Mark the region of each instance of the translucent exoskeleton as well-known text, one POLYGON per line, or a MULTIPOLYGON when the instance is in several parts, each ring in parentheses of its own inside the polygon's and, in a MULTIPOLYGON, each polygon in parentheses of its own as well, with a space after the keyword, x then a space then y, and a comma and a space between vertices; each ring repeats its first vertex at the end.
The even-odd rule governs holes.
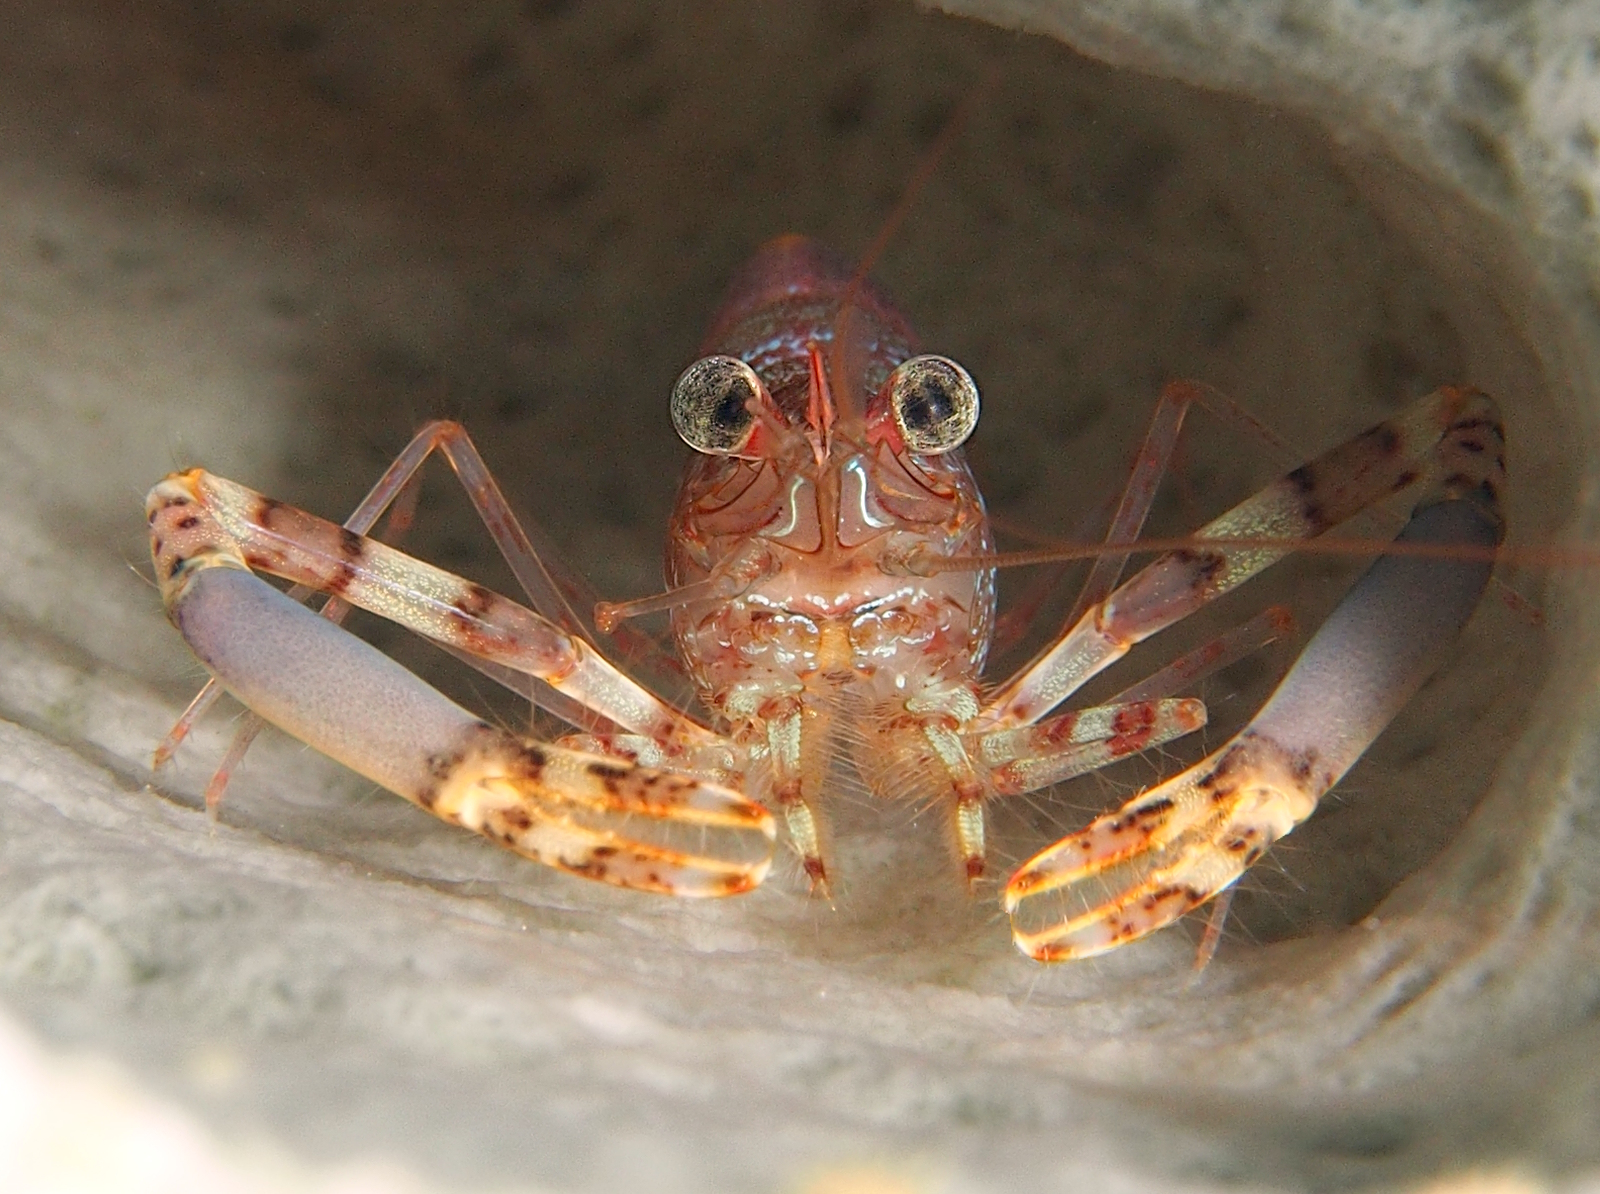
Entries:
MULTIPOLYGON (((789 236, 767 244, 742 272, 671 398, 672 423, 693 450, 671 521, 664 595, 596 611, 602 630, 643 611, 670 610, 677 649, 703 706, 698 716, 667 703, 612 664, 563 599, 460 426, 437 422, 422 431, 343 528, 197 469, 171 475, 150 491, 148 510, 156 571, 169 617, 219 683, 264 718, 424 809, 562 871, 642 891, 699 897, 746 892, 766 878, 780 821, 814 892, 833 881, 826 832, 829 776, 842 753, 877 796, 945 802, 958 880, 983 890, 988 805, 1053 785, 1194 731, 1206 722, 1202 702, 1176 694, 1202 670, 1273 635, 1269 614, 1098 707, 1068 709, 1072 695, 1131 649, 1378 500, 1414 487, 1418 503, 1395 548, 1360 577, 1253 720, 1206 758, 1027 860, 1002 887, 1018 947, 1041 962, 1091 956, 1148 934, 1225 891, 1278 839, 1307 817, 1417 689, 1476 608, 1502 535, 1503 434, 1493 402, 1476 390, 1445 388, 1294 471, 1198 530, 1193 546, 1164 553, 1121 582, 1123 550, 1101 558, 1062 633, 1014 676, 983 676, 996 620, 992 533, 961 447, 978 419, 978 389, 960 364, 920 353, 912 329, 881 291, 811 241, 789 236), (433 450, 447 455, 526 591, 529 608, 365 537, 433 450), (486 724, 335 624, 343 602, 371 610, 476 660, 576 727, 558 743, 538 743, 486 724), (266 572, 336 597, 322 618, 253 574, 266 572)), ((1137 539, 1187 402, 1177 387, 1163 397, 1107 541, 1121 548, 1137 539)))

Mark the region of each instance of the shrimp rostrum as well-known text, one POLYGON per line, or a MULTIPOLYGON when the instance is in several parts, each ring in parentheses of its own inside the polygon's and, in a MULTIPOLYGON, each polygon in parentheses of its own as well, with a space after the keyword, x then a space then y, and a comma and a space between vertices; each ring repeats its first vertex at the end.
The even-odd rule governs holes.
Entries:
POLYGON ((418 806, 546 865, 625 888, 691 897, 740 894, 766 878, 780 822, 813 892, 834 883, 826 826, 830 778, 847 761, 877 797, 944 802, 959 882, 986 883, 988 805, 1042 789, 1199 729, 1205 706, 1176 692, 1195 671, 1174 666, 1107 705, 1068 709, 1072 695, 1129 650, 1373 503, 1412 487, 1419 502, 1398 539, 1353 586, 1255 717, 1206 758, 1028 859, 1002 887, 1018 947, 1042 962, 1091 956, 1150 933, 1220 894, 1316 807, 1425 679, 1477 606, 1502 535, 1503 434, 1493 402, 1472 389, 1445 388, 1286 475, 1118 583, 1143 517, 1184 401, 1168 392, 1112 527, 1109 549, 1060 635, 1017 673, 993 683, 982 675, 995 627, 994 543, 981 495, 960 449, 978 420, 978 389, 960 364, 919 352, 912 329, 881 291, 812 242, 791 236, 768 243, 737 278, 703 348, 671 392, 671 420, 693 451, 671 521, 665 594, 596 611, 602 630, 638 613, 669 610, 676 647, 703 707, 699 716, 666 702, 608 660, 554 583, 459 425, 425 427, 346 526, 336 526, 198 469, 168 476, 147 499, 154 562, 168 616, 216 680, 257 714, 418 806), (365 534, 434 450, 450 461, 528 594, 525 606, 403 554, 365 534), (568 738, 545 744, 487 724, 335 624, 346 604, 368 609, 475 660, 575 725, 568 738), (254 574, 260 571, 332 595, 321 617, 254 574))

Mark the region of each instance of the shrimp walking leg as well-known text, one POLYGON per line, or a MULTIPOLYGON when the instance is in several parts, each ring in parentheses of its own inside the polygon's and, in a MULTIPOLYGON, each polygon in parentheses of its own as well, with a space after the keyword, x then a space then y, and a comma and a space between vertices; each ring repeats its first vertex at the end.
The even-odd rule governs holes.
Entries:
MULTIPOLYGON (((1174 381, 1163 388, 1129 478, 1104 540, 1108 545, 1131 544, 1136 540, 1154 504, 1158 485, 1169 467, 1188 409, 1197 398, 1193 385, 1174 381)), ((1105 554, 1096 559, 1068 618, 1066 628, 1070 628, 1087 609, 1105 599, 1113 591, 1126 563, 1127 555, 1105 554)))
MULTIPOLYGON (((906 703, 905 712, 917 721, 921 742, 938 762, 950 794, 956 854, 970 888, 987 875, 986 802, 991 797, 1023 793, 1088 772, 1198 729, 1205 721, 1204 706, 1197 700, 1132 703, 1066 715, 1015 733, 961 734, 981 710, 972 686, 940 686, 906 703)), ((1192 386, 1176 381, 1163 389, 1106 534, 1107 546, 1134 544, 1152 508, 1161 478, 1169 466, 1186 415, 1196 396, 1192 386)), ((1110 551, 1097 558, 1083 584, 1067 622, 1069 629, 1085 610, 1102 602, 1115 588, 1128 556, 1110 551)))

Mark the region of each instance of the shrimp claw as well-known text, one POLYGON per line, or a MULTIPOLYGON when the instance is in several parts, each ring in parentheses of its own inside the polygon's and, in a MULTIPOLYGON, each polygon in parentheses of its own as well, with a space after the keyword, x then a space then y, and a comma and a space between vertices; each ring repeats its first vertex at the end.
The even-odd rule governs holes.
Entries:
POLYGON ((1383 556, 1358 580, 1251 723, 1213 755, 1033 857, 1009 880, 1002 897, 1019 949, 1039 961, 1092 957, 1159 929, 1228 888, 1276 841, 1311 814, 1321 796, 1341 778, 1434 669, 1475 609, 1493 568, 1487 550, 1498 546, 1503 532, 1493 481, 1452 478, 1445 483, 1443 498, 1420 505, 1396 541, 1401 544, 1466 545, 1479 551, 1457 559, 1431 554, 1383 556))

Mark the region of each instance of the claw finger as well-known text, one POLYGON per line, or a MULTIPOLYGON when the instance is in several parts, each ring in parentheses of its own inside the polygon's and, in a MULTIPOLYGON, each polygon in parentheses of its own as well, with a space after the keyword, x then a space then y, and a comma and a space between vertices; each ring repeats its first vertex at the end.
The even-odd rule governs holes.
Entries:
POLYGON ((552 746, 527 744, 493 731, 486 741, 455 759, 441 760, 439 784, 419 801, 436 815, 480 833, 521 854, 570 873, 628 888, 682 896, 723 896, 749 891, 764 879, 772 860, 776 824, 767 810, 737 792, 706 781, 552 746))
POLYGON ((1149 863, 1197 822, 1214 814, 1210 800, 1199 800, 1199 786, 1192 772, 1187 772, 1141 795, 1118 811, 1099 817, 1086 828, 1061 840, 1032 857, 1010 878, 1003 896, 1004 908, 1011 914, 1024 901, 1085 880, 1141 856, 1149 863))
POLYGON ((1071 915, 1073 889, 1057 889, 1048 915, 1035 916, 1036 909, 1020 908, 1013 913, 1014 940, 1020 950, 1036 960, 1048 962, 1080 959, 1103 953, 1167 926, 1229 887, 1247 869, 1242 858, 1225 850, 1216 842, 1190 842, 1179 848, 1162 851, 1160 857, 1170 865, 1140 865, 1131 861, 1100 875, 1098 898, 1092 904, 1079 899, 1085 910, 1071 915), (1037 919, 1041 927, 1032 930, 1027 926, 1037 919))
POLYGON ((1162 928, 1231 885, 1275 841, 1308 815, 1316 800, 1295 775, 1283 767, 1270 745, 1247 735, 1211 757, 1031 858, 1008 882, 1003 899, 1019 949, 1038 960, 1055 961, 1093 956, 1162 928))

